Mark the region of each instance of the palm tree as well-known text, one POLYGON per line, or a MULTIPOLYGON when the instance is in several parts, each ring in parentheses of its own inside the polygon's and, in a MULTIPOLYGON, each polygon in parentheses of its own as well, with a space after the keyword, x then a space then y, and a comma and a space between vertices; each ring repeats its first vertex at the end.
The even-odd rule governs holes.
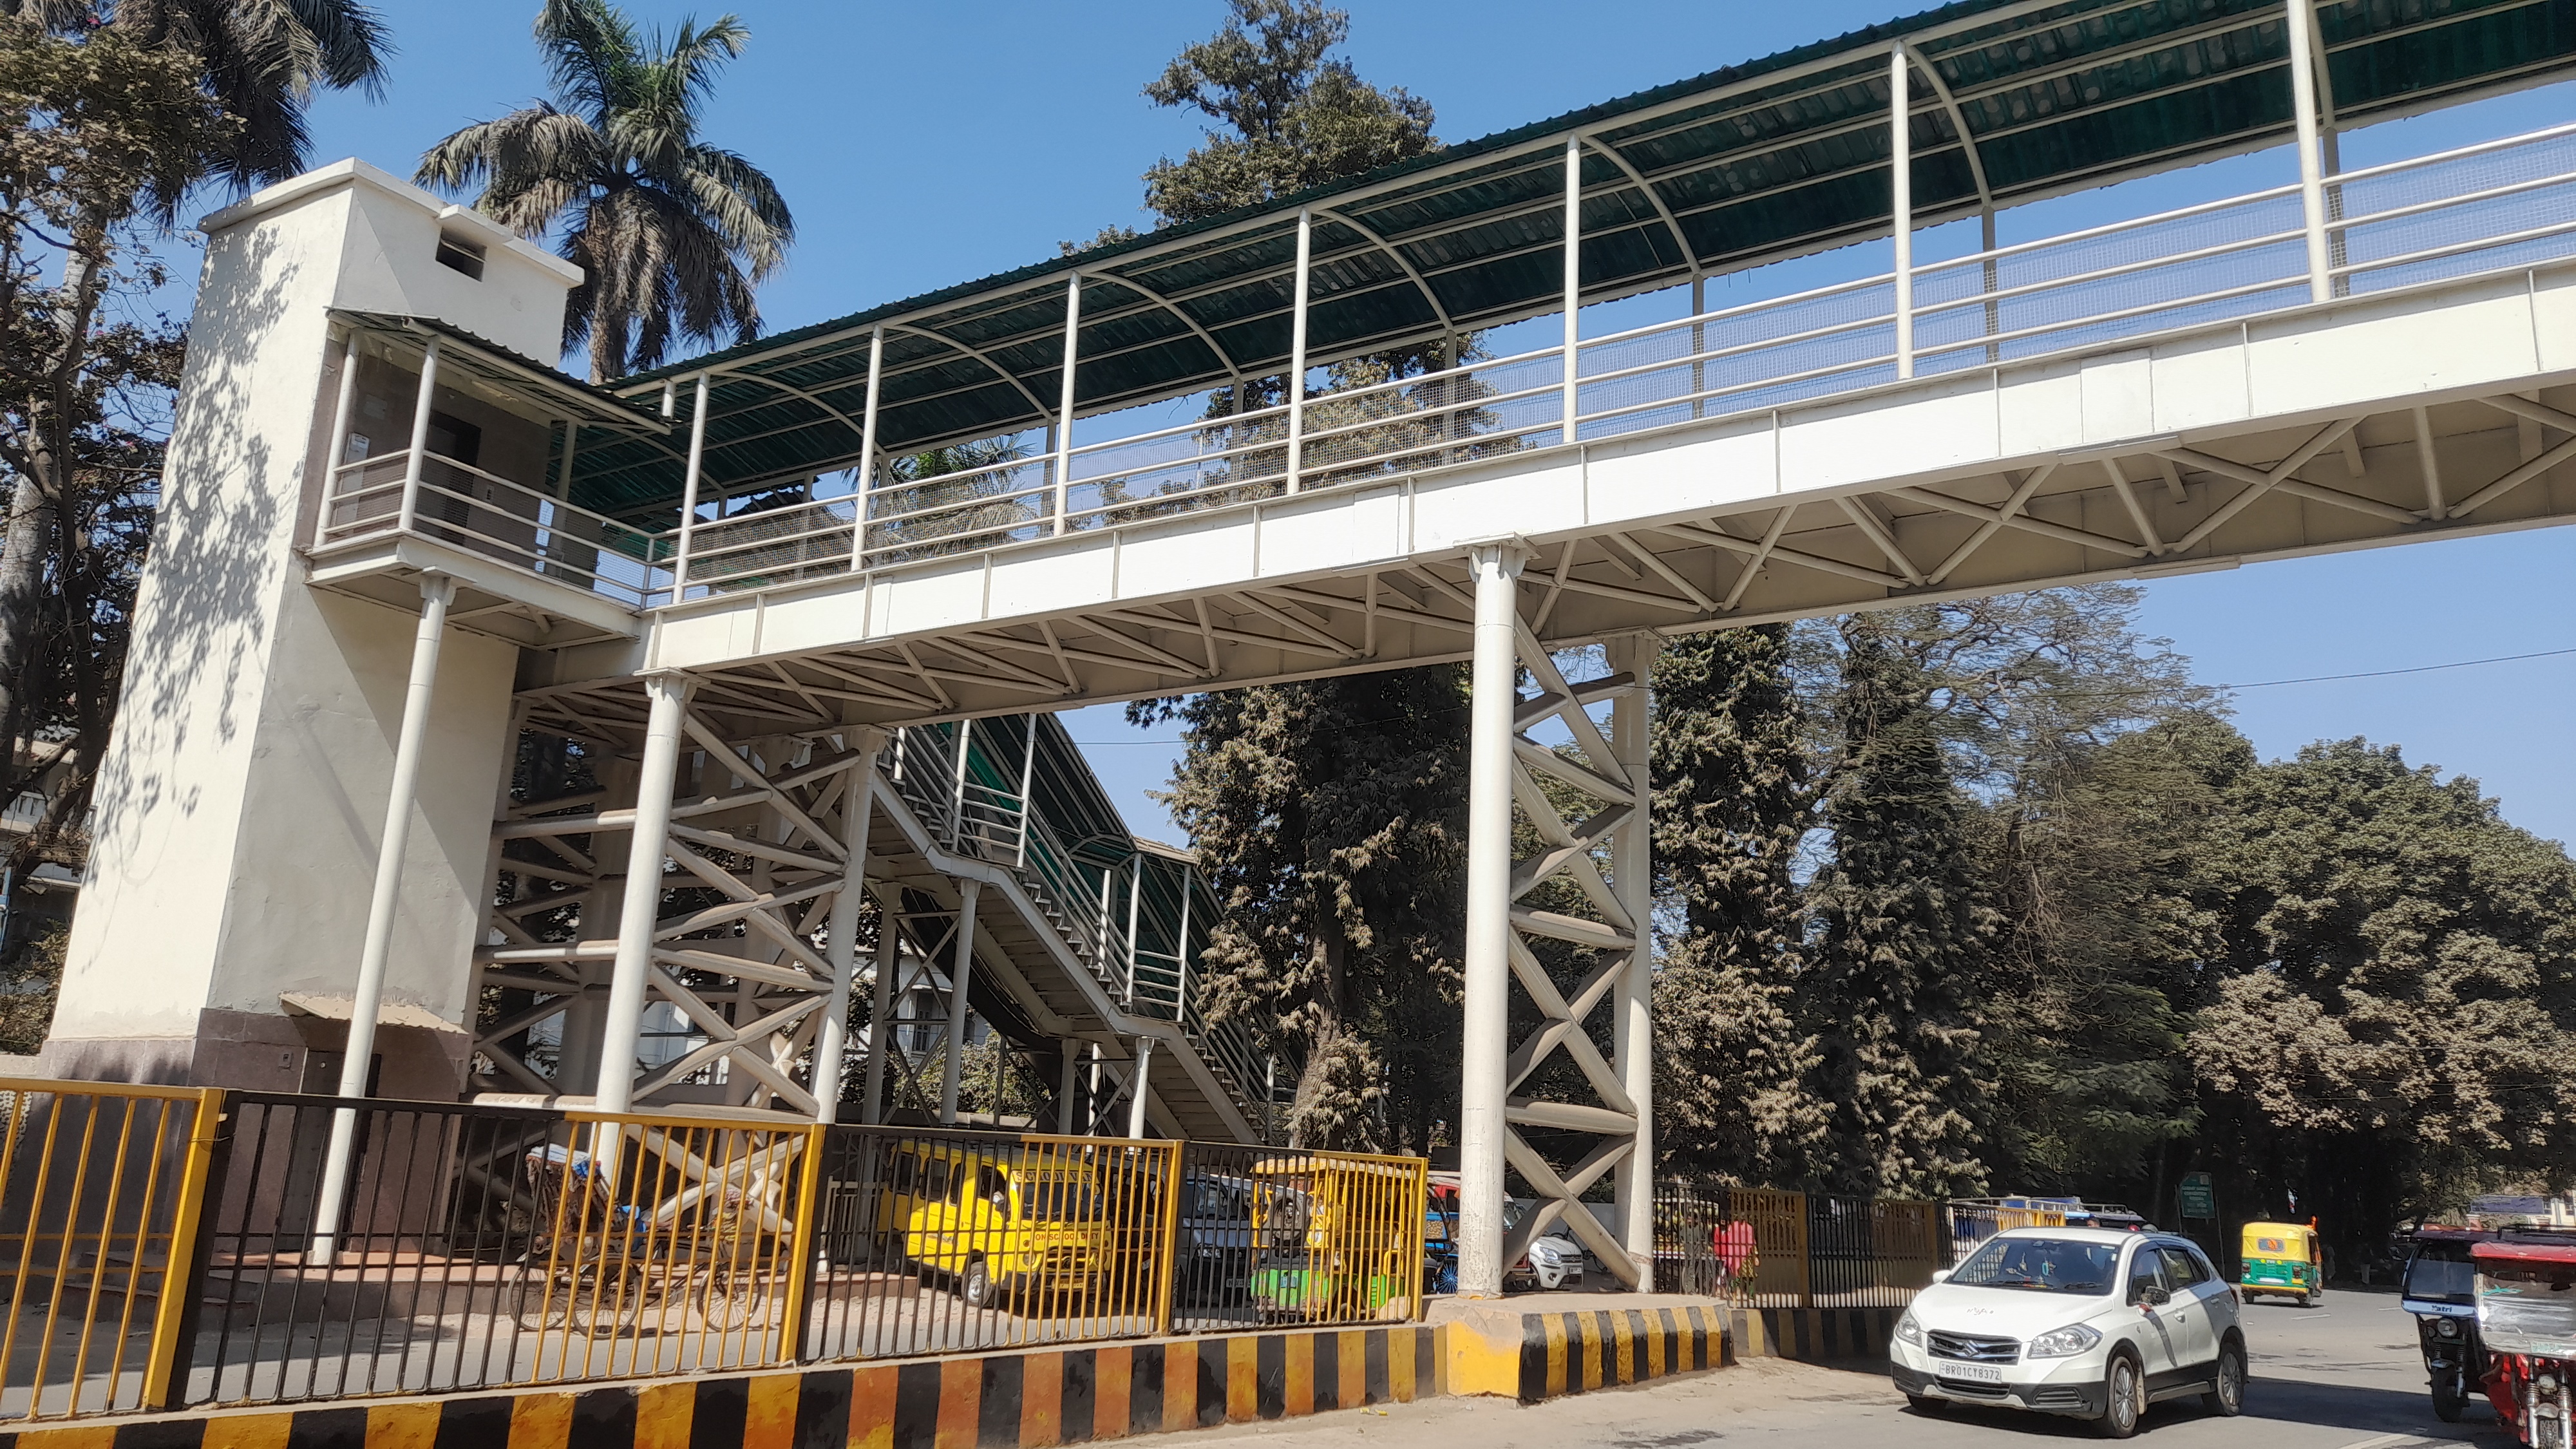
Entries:
POLYGON ((737 154, 699 142, 700 113, 721 63, 742 53, 750 32, 730 13, 702 30, 684 20, 674 35, 642 37, 624 14, 604 0, 547 0, 533 30, 548 58, 555 98, 455 132, 425 153, 416 180, 458 191, 482 182, 476 207, 523 235, 536 239, 566 224, 559 253, 585 271, 566 312, 565 349, 588 345, 594 383, 658 364, 675 337, 712 341, 728 328, 738 342, 757 336, 761 322, 751 288, 777 268, 793 235, 793 220, 770 178, 737 154))

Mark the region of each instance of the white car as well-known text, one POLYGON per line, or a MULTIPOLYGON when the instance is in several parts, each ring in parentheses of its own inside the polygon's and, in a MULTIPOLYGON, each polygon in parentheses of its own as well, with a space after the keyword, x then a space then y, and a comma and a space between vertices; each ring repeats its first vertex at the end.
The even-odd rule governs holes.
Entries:
POLYGON ((1917 1412, 1940 1412, 1949 1402, 1994 1405, 2090 1419, 2104 1437, 2129 1438, 2152 1401, 2197 1394, 2216 1415, 2241 1413, 2248 1369, 2237 1296, 2195 1244, 2157 1233, 2073 1228, 2024 1228, 1999 1233, 1918 1295, 1896 1325, 1890 1350, 1893 1378, 1917 1412))

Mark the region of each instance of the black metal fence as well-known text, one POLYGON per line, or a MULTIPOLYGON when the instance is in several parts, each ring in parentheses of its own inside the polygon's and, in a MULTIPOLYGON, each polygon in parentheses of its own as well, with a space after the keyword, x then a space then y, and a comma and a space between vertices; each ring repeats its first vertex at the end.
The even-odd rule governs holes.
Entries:
POLYGON ((1892 1307, 1906 1304, 1949 1261, 1941 1205, 1928 1202, 1821 1194, 1670 1180, 1658 1185, 1655 1201, 1655 1286, 1658 1291, 1713 1295, 1754 1307, 1892 1307))
POLYGON ((1219 1329, 1273 1322, 1354 1323, 1420 1316, 1426 1165, 1422 1160, 1159 1141, 803 1123, 747 1114, 699 1117, 227 1093, 209 1142, 185 1252, 188 1295, 168 1337, 172 1404, 246 1405, 485 1389, 1219 1329), (325 1206, 335 1129, 345 1132, 347 1171, 336 1211, 325 1206))

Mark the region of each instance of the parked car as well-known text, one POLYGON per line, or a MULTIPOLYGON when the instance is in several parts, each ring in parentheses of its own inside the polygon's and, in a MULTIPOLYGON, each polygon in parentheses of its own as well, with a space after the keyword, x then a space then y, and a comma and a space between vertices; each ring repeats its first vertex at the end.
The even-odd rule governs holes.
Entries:
MULTIPOLYGON (((1426 1293, 1456 1292, 1456 1237, 1458 1185, 1455 1174, 1433 1173, 1428 1187, 1424 1238, 1426 1293)), ((1504 1269, 1505 1287, 1552 1289, 1584 1281, 1586 1253, 1569 1234, 1552 1233, 1535 1238, 1523 1255, 1504 1269)), ((1505 1200, 1503 1223, 1506 1233, 1517 1226, 1532 1206, 1528 1199, 1505 1200)))
POLYGON ((1936 1413, 1952 1402, 1994 1405, 2089 1419, 2105 1437, 2128 1438, 2151 1402, 2197 1393, 2212 1412, 2232 1416, 2243 1410, 2248 1358, 2235 1293, 2194 1243, 2159 1233, 2066 1227, 2010 1229, 1989 1239, 1954 1271, 1937 1274, 1898 1321, 1890 1350, 1894 1380, 1917 1412, 1936 1413))

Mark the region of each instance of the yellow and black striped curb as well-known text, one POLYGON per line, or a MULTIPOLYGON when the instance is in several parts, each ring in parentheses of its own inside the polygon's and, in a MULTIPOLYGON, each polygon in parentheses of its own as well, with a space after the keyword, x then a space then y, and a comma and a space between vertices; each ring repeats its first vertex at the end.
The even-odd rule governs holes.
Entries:
POLYGON ((1732 1361, 1722 1309, 1687 1303, 1681 1306, 1523 1313, 1499 1306, 1466 1310, 1444 1324, 1445 1392, 1459 1395, 1484 1394, 1515 1397, 1524 1403, 1720 1367, 1732 1361))
POLYGON ((1732 1310, 1731 1336, 1738 1352, 1750 1356, 1787 1358, 1810 1363, 1886 1356, 1894 1325, 1905 1310, 1896 1306, 1865 1308, 1769 1308, 1732 1310))
POLYGON ((845 1449, 1028 1449, 1432 1397, 1441 1392, 1440 1330, 1422 1324, 1217 1336, 1175 1341, 1012 1352, 674 1381, 136 1419, 0 1434, 0 1449, 845 1449))

